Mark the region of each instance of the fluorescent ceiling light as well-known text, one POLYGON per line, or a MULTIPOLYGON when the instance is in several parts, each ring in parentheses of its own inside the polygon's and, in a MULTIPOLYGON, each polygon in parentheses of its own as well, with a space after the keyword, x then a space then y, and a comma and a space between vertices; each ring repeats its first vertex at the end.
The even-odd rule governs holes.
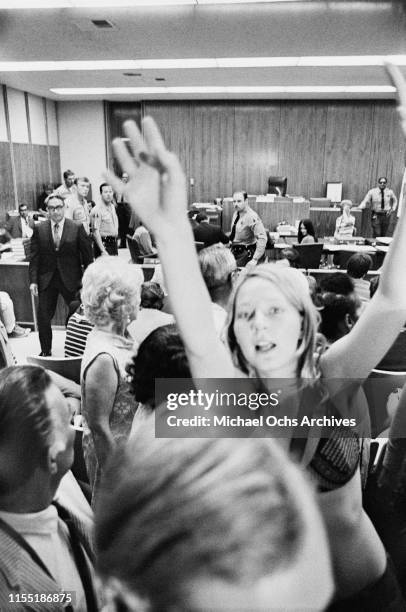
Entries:
POLYGON ((391 86, 374 86, 369 86, 221 86, 197 86, 153 87, 105 87, 83 88, 51 88, 50 91, 59 95, 121 95, 136 94, 140 95, 163 94, 247 94, 251 93, 256 94, 285 93, 393 93, 397 90, 391 86))
POLYGON ((95 8, 102 7, 115 8, 126 7, 131 8, 139 6, 155 6, 178 5, 198 5, 213 4, 211 5, 232 4, 267 3, 275 3, 294 2, 298 0, 0 0, 0 9, 30 9, 85 8, 95 8))
POLYGON ((151 70, 221 68, 306 67, 316 66, 320 67, 381 66, 387 61, 402 66, 406 66, 406 55, 393 55, 389 56, 376 55, 372 56, 317 56, 295 57, 245 57, 223 58, 194 58, 160 59, 120 60, 100 60, 36 61, 0 61, 0 72, 36 72, 59 71, 88 71, 111 70, 151 70))

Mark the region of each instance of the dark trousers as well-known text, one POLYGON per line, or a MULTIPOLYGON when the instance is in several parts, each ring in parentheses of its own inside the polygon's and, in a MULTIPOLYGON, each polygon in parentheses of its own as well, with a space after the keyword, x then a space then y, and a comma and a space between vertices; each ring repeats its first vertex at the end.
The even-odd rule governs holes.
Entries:
MULTIPOLYGON (((103 245, 109 255, 115 256, 118 255, 118 239, 114 237, 108 236, 101 238, 103 245)), ((93 250, 94 248, 94 257, 97 258, 101 256, 101 252, 96 242, 94 240, 93 250)))
POLYGON ((129 232, 129 225, 131 214, 131 210, 126 202, 121 202, 117 204, 116 212, 118 219, 119 248, 126 248, 127 244, 126 241, 126 237, 129 232))
POLYGON ((58 297, 61 294, 67 306, 75 298, 76 292, 67 290, 61 279, 58 271, 56 271, 50 283, 46 289, 39 291, 38 310, 38 322, 39 338, 41 347, 41 351, 46 353, 51 352, 52 346, 52 334, 51 321, 55 313, 58 297))
POLYGON ((374 238, 379 237, 386 237, 391 218, 391 215, 387 215, 386 213, 377 212, 372 212, 371 217, 371 221, 373 236, 374 238))

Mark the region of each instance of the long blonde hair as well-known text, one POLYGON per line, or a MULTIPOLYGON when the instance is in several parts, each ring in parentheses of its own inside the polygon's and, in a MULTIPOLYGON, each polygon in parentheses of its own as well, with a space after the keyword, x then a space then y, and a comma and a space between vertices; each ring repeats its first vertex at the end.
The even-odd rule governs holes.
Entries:
POLYGON ((237 285, 231 298, 227 326, 227 341, 236 365, 247 374, 251 373, 250 365, 243 354, 234 332, 236 302, 239 291, 248 278, 261 278, 270 282, 276 286, 286 298, 292 306, 294 306, 303 318, 302 336, 298 345, 297 352, 298 363, 297 368, 297 377, 302 378, 318 378, 319 374, 317 365, 314 357, 316 340, 316 335, 320 317, 311 299, 309 287, 305 277, 299 270, 270 264, 262 264, 247 271, 237 285))

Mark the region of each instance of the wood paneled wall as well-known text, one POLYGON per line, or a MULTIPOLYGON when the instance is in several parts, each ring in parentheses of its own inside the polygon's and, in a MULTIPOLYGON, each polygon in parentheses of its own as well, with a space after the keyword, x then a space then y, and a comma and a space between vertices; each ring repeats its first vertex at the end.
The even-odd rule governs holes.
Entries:
POLYGON ((380 175, 387 175, 392 188, 399 194, 405 163, 406 146, 400 130, 394 101, 277 101, 165 102, 155 101, 134 104, 110 102, 108 117, 114 115, 115 121, 109 124, 110 136, 120 135, 117 121, 132 116, 151 115, 157 120, 168 146, 179 155, 189 182, 189 201, 207 201, 232 194, 233 190, 244 189, 253 194, 266 193, 268 175, 286 175, 288 179, 288 194, 309 197, 325 196, 326 181, 343 181, 343 198, 349 198, 358 204, 380 175))
POLYGON ((47 115, 53 102, 33 96, 24 92, 10 89, 5 86, 0 85, 0 94, 4 102, 0 109, 0 121, 8 127, 4 132, 7 136, 7 142, 0 142, 0 219, 4 219, 7 211, 15 208, 24 201, 30 209, 35 209, 38 196, 42 192, 44 184, 50 182, 58 185, 61 181, 59 146, 53 146, 49 145, 47 115), (13 131, 10 127, 10 118, 15 126, 19 126, 24 129, 13 131), (17 100, 19 105, 12 106, 17 100))

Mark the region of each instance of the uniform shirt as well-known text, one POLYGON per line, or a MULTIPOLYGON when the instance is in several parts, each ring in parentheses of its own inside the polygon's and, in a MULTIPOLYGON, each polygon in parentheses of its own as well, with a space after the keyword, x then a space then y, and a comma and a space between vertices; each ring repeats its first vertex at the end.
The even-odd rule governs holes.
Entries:
POLYGON ((76 193, 66 198, 65 203, 65 217, 71 219, 80 225, 83 224, 85 231, 89 236, 90 230, 90 205, 85 198, 80 198, 77 193, 76 193))
POLYGON ((92 229, 99 231, 101 237, 111 236, 118 237, 118 220, 114 204, 108 204, 100 203, 93 208, 90 214, 90 221, 92 229))
POLYGON ((22 238, 31 238, 33 233, 33 230, 29 225, 27 221, 24 217, 20 216, 21 220, 22 238))
POLYGON ((367 207, 371 208, 373 212, 386 212, 392 209, 395 210, 397 205, 397 199, 393 191, 387 187, 383 190, 384 192, 384 209, 381 208, 381 190, 378 186, 369 190, 364 199, 360 204, 359 208, 363 209, 367 207))
POLYGON ((63 182, 54 192, 54 194, 56 194, 60 196, 64 200, 70 196, 76 194, 77 190, 76 185, 72 185, 69 189, 63 182))
POLYGON ((244 211, 237 211, 234 212, 231 225, 233 227, 236 216, 240 212, 240 216, 236 226, 236 230, 234 240, 235 243, 240 243, 246 245, 251 245, 256 243, 256 249, 252 259, 259 260, 262 256, 264 254, 267 242, 267 235, 263 224, 257 213, 248 206, 244 211))

